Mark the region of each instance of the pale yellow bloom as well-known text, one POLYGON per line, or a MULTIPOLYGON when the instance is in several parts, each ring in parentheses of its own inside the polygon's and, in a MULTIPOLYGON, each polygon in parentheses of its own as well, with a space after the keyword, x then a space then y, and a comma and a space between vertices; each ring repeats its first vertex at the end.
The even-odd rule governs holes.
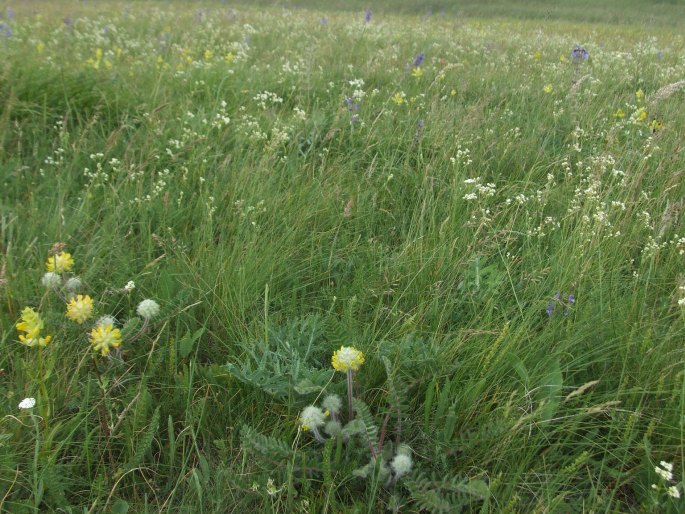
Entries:
POLYGON ((71 270, 74 264, 74 261, 70 253, 64 252, 59 252, 53 256, 49 257, 46 264, 47 271, 50 272, 63 273, 71 270))
POLYGON ((95 351, 99 351, 102 356, 107 356, 111 349, 119 347, 122 342, 120 330, 112 326, 114 325, 107 323, 109 324, 100 324, 91 331, 89 339, 95 351))
POLYGON ((332 365, 336 371, 346 372, 349 370, 356 371, 365 361, 363 353, 353 347, 342 347, 334 353, 332 357, 332 365))
POLYGON ((44 324, 38 313, 30 307, 26 307, 22 312, 22 321, 16 324, 17 330, 26 334, 19 334, 19 339, 21 343, 29 347, 39 346, 44 347, 52 340, 51 336, 40 337, 40 333, 44 327, 44 324))
POLYGON ((72 298, 67 305, 67 312, 66 314, 68 318, 80 324, 93 316, 93 300, 87 295, 82 295, 78 294, 76 298, 72 298))

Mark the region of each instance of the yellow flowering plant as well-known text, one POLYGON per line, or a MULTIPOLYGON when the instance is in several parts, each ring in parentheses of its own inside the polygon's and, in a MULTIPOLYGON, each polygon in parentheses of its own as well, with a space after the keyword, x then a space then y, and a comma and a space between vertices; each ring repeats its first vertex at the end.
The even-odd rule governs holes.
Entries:
POLYGON ((71 254, 67 252, 59 252, 54 255, 49 257, 46 263, 46 268, 48 272, 62 273, 70 271, 74 265, 74 261, 71 254))
POLYGON ((82 324, 93 316, 93 307, 94 309, 93 301, 89 295, 84 295, 78 294, 76 298, 72 298, 67 305, 67 310, 66 314, 68 318, 80 324, 82 324))
POLYGON ((29 307, 25 307, 22 312, 21 321, 16 324, 17 331, 25 333, 19 335, 20 342, 26 346, 31 347, 44 347, 51 342, 52 336, 41 337, 41 332, 44 327, 44 323, 39 314, 33 309, 29 307))
POLYGON ((121 345, 122 341, 120 330, 114 327, 112 323, 102 323, 92 329, 89 336, 89 340, 94 350, 99 352, 103 357, 107 356, 112 348, 117 348, 121 345))
POLYGON ((352 346, 341 346, 333 355, 331 361, 333 367, 336 371, 345 372, 347 376, 348 406, 348 415, 350 420, 354 418, 352 405, 353 393, 353 372, 358 370, 365 361, 364 354, 352 346))

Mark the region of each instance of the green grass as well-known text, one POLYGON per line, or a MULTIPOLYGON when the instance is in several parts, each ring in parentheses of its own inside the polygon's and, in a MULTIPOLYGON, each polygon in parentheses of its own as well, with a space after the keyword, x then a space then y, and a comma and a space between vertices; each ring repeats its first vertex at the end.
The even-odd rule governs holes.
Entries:
POLYGON ((0 4, 0 366, 0 512, 312 512, 682 512, 682 502, 666 495, 667 485, 683 493, 684 327, 685 271, 683 89, 657 94, 661 88, 685 79, 683 16, 677 3, 636 2, 545 2, 375 3, 371 23, 364 23, 364 4, 354 1, 335 11, 315 1, 280 4, 33 2, 15 6, 12 21, 0 4), (66 318, 64 298, 40 285, 51 248, 59 241, 73 256, 82 289, 95 300, 95 317, 113 315, 124 337, 119 351, 105 359, 88 347, 93 319, 79 325, 66 318), (347 441, 319 443, 297 423, 301 410, 331 391, 342 396, 347 419, 345 374, 333 372, 330 355, 343 344, 363 351, 367 360, 354 376, 359 431, 347 441), (39 311, 52 342, 43 349, 21 345, 15 325, 27 305, 39 311), (412 448, 413 470, 392 485, 382 475, 400 443, 412 448), (158 300, 162 311, 143 331, 135 306, 146 297, 158 300), (674 464, 672 481, 664 481, 654 470, 661 460, 674 464), (578 43, 590 52, 588 62, 572 62, 571 52, 578 43), (372 467, 370 446, 382 439, 385 453, 372 467), (16 407, 27 396, 38 400, 30 412, 16 407), (426 54, 420 68, 412 64, 420 51, 426 54))

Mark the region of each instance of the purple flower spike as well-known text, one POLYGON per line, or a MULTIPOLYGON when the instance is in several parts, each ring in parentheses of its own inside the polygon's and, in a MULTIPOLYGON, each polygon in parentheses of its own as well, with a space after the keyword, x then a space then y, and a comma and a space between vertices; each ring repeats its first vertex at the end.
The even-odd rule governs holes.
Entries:
POLYGON ((561 294, 562 293, 558 292, 556 294, 555 292, 554 298, 557 300, 561 300, 561 294))
POLYGON ((327 26, 328 22, 328 20, 326 16, 323 16, 320 22, 323 27, 327 26))
POLYGON ((1 34, 8 38, 12 37, 13 33, 13 31, 11 27, 0 22, 0 34, 1 34))
POLYGON ((576 300, 574 294, 569 294, 568 299, 568 301, 570 304, 574 304, 576 300))
POLYGON ((573 50, 571 54, 572 59, 574 62, 585 61, 589 58, 589 54, 586 49, 581 47, 578 45, 576 45, 573 50))
POLYGON ((370 22, 372 17, 372 13, 371 9, 367 9, 365 13, 365 22, 368 23, 370 22))
POLYGON ((549 317, 551 317, 553 313, 554 309, 554 305, 553 302, 549 301, 547 305, 546 312, 549 317))
POLYGON ((659 51, 657 54, 657 58, 660 62, 663 58, 663 51, 659 51))
POLYGON ((421 65, 425 59, 425 54, 424 52, 420 52, 416 57, 413 62, 414 67, 418 67, 421 66, 421 65))
POLYGON ((359 110, 359 104, 354 102, 351 97, 345 97, 345 101, 347 109, 350 112, 355 112, 359 110))

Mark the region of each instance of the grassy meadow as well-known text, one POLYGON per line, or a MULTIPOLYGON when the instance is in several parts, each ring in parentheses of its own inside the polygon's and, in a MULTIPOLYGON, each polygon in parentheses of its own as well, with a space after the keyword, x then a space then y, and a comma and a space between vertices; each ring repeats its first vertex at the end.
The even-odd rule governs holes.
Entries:
POLYGON ((685 211, 685 38, 685 12, 678 2, 483 2, 349 1, 337 11, 326 3, 83 1, 0 2, 0 512, 17 513, 417 513, 668 513, 685 512, 685 211))

